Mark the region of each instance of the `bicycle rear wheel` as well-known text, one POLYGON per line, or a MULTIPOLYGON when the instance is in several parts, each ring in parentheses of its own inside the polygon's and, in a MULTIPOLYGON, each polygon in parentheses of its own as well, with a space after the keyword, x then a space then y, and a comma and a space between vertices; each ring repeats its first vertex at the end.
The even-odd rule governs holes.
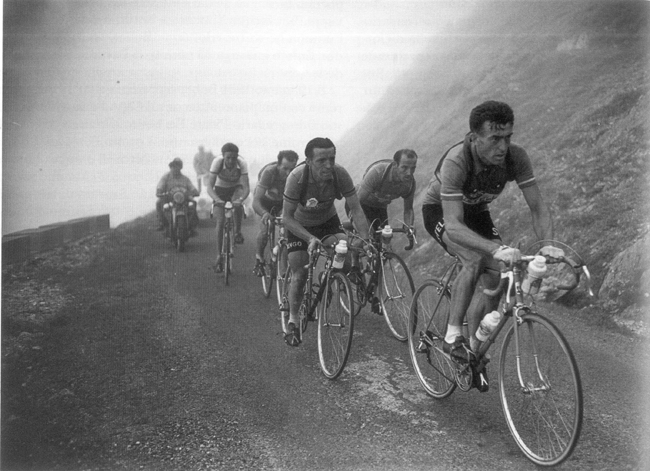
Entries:
POLYGON ((318 306, 318 347, 320 364, 323 374, 330 379, 335 379, 342 373, 348 358, 352 341, 354 312, 353 295, 351 285, 346 276, 338 272, 332 272, 325 281, 325 290, 318 306))
POLYGON ((399 340, 405 342, 408 337, 408 324, 410 307, 415 289, 414 283, 410 272, 406 264, 398 255, 391 252, 385 252, 385 258, 382 262, 380 284, 378 288, 378 296, 380 300, 384 316, 389 328, 394 336, 399 340))
POLYGON ((560 331, 547 318, 531 313, 523 315, 521 325, 512 324, 504 339, 499 366, 500 397, 507 424, 517 444, 526 456, 537 465, 552 466, 559 464, 570 456, 578 441, 581 429, 583 413, 583 402, 581 381, 573 353, 560 331))
POLYGON ((443 285, 436 280, 427 280, 418 289, 415 294, 411 305, 408 328, 408 340, 410 357, 417 377, 427 394, 440 400, 450 395, 456 387, 454 364, 443 350, 443 344, 449 318, 450 298, 443 285))
POLYGON ((273 235, 271 234, 267 240, 263 255, 263 261, 264 265, 263 268, 264 272, 261 278, 264 296, 268 299, 271 294, 274 280, 276 276, 274 264, 272 257, 272 252, 275 242, 273 235))

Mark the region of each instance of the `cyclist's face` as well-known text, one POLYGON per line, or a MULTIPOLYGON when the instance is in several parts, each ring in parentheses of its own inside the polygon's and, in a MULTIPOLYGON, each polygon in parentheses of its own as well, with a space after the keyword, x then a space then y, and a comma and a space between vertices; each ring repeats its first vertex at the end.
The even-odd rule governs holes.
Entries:
POLYGON ((224 162, 225 166, 229 168, 233 168, 236 164, 237 159, 238 155, 236 152, 228 151, 224 153, 223 154, 224 162))
POLYGON ((310 164, 314 178, 319 181, 333 180, 333 176, 335 161, 336 150, 333 148, 313 148, 313 155, 311 159, 310 164))
POLYGON ((397 167, 397 173, 400 181, 404 182, 413 180, 413 176, 416 168, 417 162, 417 158, 413 157, 409 157, 402 155, 399 163, 397 167))
POLYGON ((283 158, 279 166, 278 166, 280 173, 283 177, 287 177, 290 172, 294 169, 297 163, 297 161, 293 161, 286 158, 283 158))
POLYGON ((502 165, 505 161, 505 157, 509 147, 511 137, 513 133, 513 123, 508 123, 504 125, 494 123, 490 121, 483 122, 482 130, 478 133, 473 133, 473 139, 476 146, 476 150, 480 158, 490 165, 502 165))

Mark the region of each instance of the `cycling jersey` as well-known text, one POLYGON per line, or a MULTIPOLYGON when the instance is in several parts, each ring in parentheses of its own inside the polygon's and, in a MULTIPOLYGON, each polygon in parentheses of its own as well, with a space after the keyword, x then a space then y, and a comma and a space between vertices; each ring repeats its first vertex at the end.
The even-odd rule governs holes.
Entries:
POLYGON ((247 163, 242 157, 238 156, 236 165, 231 170, 225 166, 223 155, 214 159, 211 165, 210 170, 211 173, 217 175, 217 178, 215 183, 215 187, 229 188, 241 185, 243 185, 242 177, 248 174, 247 163))
POLYGON ((401 197, 406 199, 413 196, 415 192, 415 180, 403 181, 396 179, 392 169, 398 164, 393 160, 391 161, 379 162, 372 165, 364 176, 359 188, 364 190, 363 192, 359 191, 360 195, 360 201, 363 206, 375 208, 386 208, 391 201, 401 197))
POLYGON ((456 154, 448 156, 443 163, 440 175, 432 177, 423 201, 423 205, 433 204, 441 205, 443 200, 452 201, 461 201, 474 212, 487 210, 488 204, 498 197, 503 190, 508 181, 516 181, 520 189, 536 184, 530 160, 525 150, 517 145, 511 144, 503 166, 497 165, 486 165, 472 152, 470 139, 466 137, 461 148, 456 154))
POLYGON ((314 180, 310 172, 305 172, 309 167, 305 165, 299 165, 288 175, 284 191, 284 201, 297 204, 297 208, 294 216, 297 222, 305 227, 317 226, 327 221, 338 213, 333 203, 340 193, 341 197, 349 198, 357 193, 349 173, 341 165, 335 164, 334 169, 336 173, 336 178, 330 182, 320 185, 314 180), (301 197, 304 182, 304 178, 309 178, 304 197, 301 197))
POLYGON ((264 197, 269 200, 276 202, 282 202, 285 185, 288 177, 282 173, 276 163, 275 165, 269 165, 262 169, 257 185, 261 189, 265 190, 264 197))

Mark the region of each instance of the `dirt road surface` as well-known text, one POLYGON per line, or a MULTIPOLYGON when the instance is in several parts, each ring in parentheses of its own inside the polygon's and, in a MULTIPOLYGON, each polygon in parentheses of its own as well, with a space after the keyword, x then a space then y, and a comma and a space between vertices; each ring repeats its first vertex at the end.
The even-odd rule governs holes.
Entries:
MULTIPOLYGON (((393 339, 383 319, 366 309, 357 318, 353 348, 348 366, 339 380, 329 381, 320 372, 313 326, 302 346, 293 349, 283 343, 275 298, 264 299, 259 281, 252 273, 255 226, 249 218, 244 226, 245 244, 238 247, 232 286, 225 287, 222 278, 208 269, 215 255, 213 228, 203 225, 184 253, 176 253, 162 235, 151 230, 154 220, 148 217, 126 224, 106 235, 92 237, 21 266, 5 267, 3 273, 2 470, 176 470, 229 469, 308 470, 534 470, 512 440, 501 412, 496 383, 488 393, 458 391, 446 400, 436 401, 425 395, 412 371, 406 345, 393 339)), ((585 396, 585 416, 582 436, 574 454, 561 468, 576 470, 648 469, 648 422, 647 340, 616 329, 594 310, 570 311, 564 308, 563 315, 554 318, 571 343, 581 370, 585 396)))

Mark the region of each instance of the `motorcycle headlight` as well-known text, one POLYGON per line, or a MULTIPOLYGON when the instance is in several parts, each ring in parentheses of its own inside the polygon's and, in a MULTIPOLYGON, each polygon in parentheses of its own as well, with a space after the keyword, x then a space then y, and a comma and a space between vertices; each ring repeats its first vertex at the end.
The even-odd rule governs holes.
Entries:
POLYGON ((185 198, 185 197, 184 193, 180 192, 175 192, 173 195, 173 200, 176 204, 180 204, 184 202, 185 198))

